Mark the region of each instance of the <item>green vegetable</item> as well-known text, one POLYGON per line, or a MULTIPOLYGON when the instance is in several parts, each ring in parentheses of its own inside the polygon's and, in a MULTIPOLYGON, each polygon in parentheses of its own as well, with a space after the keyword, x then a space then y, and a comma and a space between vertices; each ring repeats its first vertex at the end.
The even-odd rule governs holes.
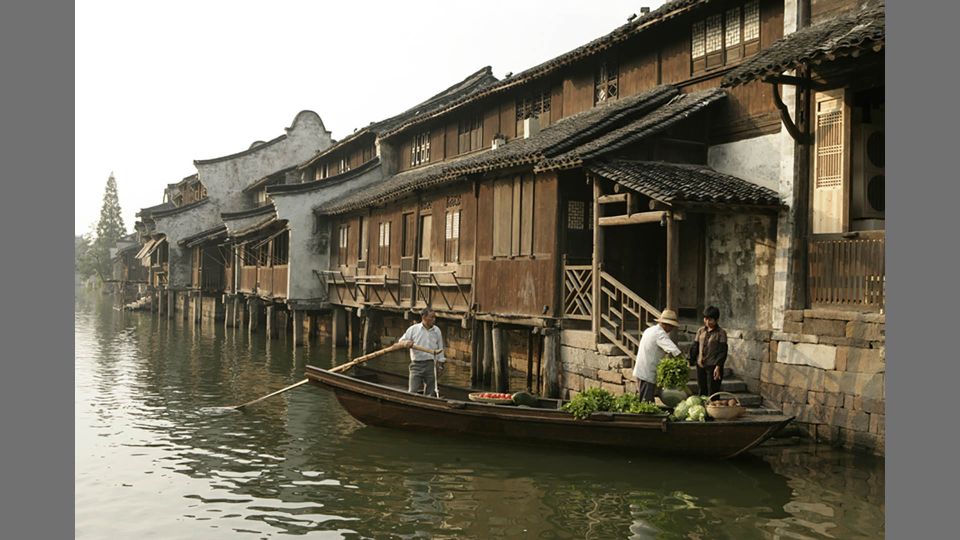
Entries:
POLYGON ((695 405, 689 408, 687 417, 685 421, 696 421, 701 422, 705 421, 706 415, 706 411, 704 405, 695 405))
POLYGON ((641 401, 638 395, 633 393, 625 393, 615 398, 612 411, 617 412, 640 414, 653 414, 660 413, 661 409, 653 403, 641 401))
POLYGON ((702 396, 695 395, 693 396, 689 396, 685 401, 688 407, 691 407, 697 405, 702 405, 705 400, 702 396))
POLYGON ((689 369, 687 361, 681 357, 666 356, 660 361, 657 367, 657 386, 664 388, 682 388, 686 386, 689 380, 689 369))
POLYGON ((614 405, 614 396, 609 392, 601 388, 591 388, 582 392, 568 402, 563 405, 562 409, 571 413, 576 419, 584 419, 590 416, 594 412, 611 411, 614 405))
POLYGON ((686 419, 690 405, 685 401, 677 405, 674 409, 673 414, 673 418, 676 420, 681 420, 686 419))

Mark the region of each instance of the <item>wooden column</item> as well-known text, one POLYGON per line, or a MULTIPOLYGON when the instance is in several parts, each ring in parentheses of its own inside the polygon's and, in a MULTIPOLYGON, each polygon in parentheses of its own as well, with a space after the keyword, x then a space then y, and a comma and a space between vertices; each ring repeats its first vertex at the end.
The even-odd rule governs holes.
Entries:
POLYGON ((667 271, 666 282, 667 308, 676 311, 678 307, 679 287, 679 224, 672 214, 668 214, 667 219, 667 245, 666 249, 667 253, 667 271))
POLYGON ((526 385, 526 389, 528 392, 532 392, 533 376, 533 371, 534 365, 533 361, 534 337, 537 330, 536 328, 527 333, 527 364, 526 385))
POLYGON ((493 380, 493 352, 492 323, 488 322, 483 322, 483 337, 484 343, 483 347, 482 374, 482 384, 483 388, 490 388, 493 380))
POLYGON ((332 342, 334 347, 346 345, 346 334, 347 314, 345 310, 341 308, 334 308, 332 312, 332 342))
POLYGON ((603 253, 603 232, 599 224, 600 214, 600 207, 599 200, 602 195, 600 184, 600 179, 595 176, 591 177, 593 188, 593 239, 592 282, 592 293, 593 298, 592 329, 595 340, 599 341, 601 323, 600 319, 601 309, 600 303, 601 295, 601 278, 600 274, 602 269, 603 253))
POLYGON ((506 333, 502 326, 494 325, 492 331, 493 376, 494 382, 494 387, 497 392, 507 392, 509 385, 509 348, 506 333))
POLYGON ((191 308, 192 304, 193 296, 190 291, 184 291, 181 297, 182 317, 183 321, 191 321, 193 318, 194 312, 191 308))
POLYGON ((367 309, 367 316, 363 319, 362 336, 362 354, 368 354, 380 349, 381 336, 383 335, 382 314, 376 311, 367 309))
POLYGON ((159 289, 156 293, 155 310, 158 317, 162 317, 164 312, 163 306, 165 301, 164 296, 164 291, 159 289))
POLYGON ((543 329, 544 336, 543 365, 544 374, 543 379, 543 387, 541 395, 548 398, 560 398, 560 369, 559 346, 559 332, 553 328, 543 329))
POLYGON ((259 311, 260 303, 259 299, 255 297, 252 297, 247 300, 247 312, 248 332, 253 333, 257 331, 259 324, 259 311))
POLYGON ((480 324, 474 317, 471 321, 471 388, 480 388, 483 378, 482 364, 483 345, 484 341, 482 331, 482 322, 480 324))

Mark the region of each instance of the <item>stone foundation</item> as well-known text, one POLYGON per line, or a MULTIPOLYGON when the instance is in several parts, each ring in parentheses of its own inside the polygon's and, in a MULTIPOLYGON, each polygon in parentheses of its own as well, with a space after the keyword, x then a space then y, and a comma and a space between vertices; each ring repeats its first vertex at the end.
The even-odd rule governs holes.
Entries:
POLYGON ((884 451, 885 421, 885 316, 881 314, 864 314, 852 312, 821 310, 786 311, 783 332, 772 333, 767 359, 761 367, 760 388, 765 404, 797 417, 796 421, 802 432, 812 438, 840 446, 867 450, 882 455, 884 451))

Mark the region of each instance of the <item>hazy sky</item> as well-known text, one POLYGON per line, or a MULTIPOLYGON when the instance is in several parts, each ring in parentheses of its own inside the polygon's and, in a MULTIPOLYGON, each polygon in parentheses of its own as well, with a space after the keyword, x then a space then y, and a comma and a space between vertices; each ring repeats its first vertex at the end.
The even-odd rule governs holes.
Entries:
POLYGON ((125 226, 132 232, 135 211, 161 202, 164 186, 196 172, 192 160, 213 158, 244 150, 255 140, 268 140, 281 135, 301 109, 315 110, 337 140, 357 128, 401 112, 488 64, 498 78, 524 70, 611 31, 643 6, 658 7, 662 0, 529 0, 485 0, 471 3, 427 0, 333 2, 277 0, 270 2, 195 0, 158 3, 98 0, 76 3, 75 138, 75 232, 85 233, 97 222, 105 183, 112 170, 116 177, 125 226))

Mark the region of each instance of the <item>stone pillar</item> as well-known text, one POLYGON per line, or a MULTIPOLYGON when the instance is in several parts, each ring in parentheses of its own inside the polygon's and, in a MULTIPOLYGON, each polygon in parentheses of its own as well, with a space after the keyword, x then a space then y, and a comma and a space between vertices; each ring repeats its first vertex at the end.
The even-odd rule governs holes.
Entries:
POLYGON ((303 312, 295 309, 291 311, 292 319, 292 323, 293 329, 292 333, 293 347, 295 348, 300 345, 302 345, 303 325, 302 318, 303 320, 303 312))
POLYGON ((507 334, 503 327, 498 325, 493 325, 492 334, 493 375, 494 383, 494 387, 497 392, 507 392, 509 387, 509 348, 507 334))
POLYGON ((259 311, 261 302, 257 297, 252 297, 247 300, 247 312, 248 332, 253 333, 257 331, 259 324, 259 311))
POLYGON ((162 317, 164 313, 164 291, 158 289, 155 296, 155 310, 158 317, 162 317))
POLYGON ((266 322, 266 335, 267 339, 274 339, 276 332, 276 317, 274 305, 272 303, 268 303, 265 308, 266 316, 265 314, 266 322))
POLYGON ((168 289, 167 294, 167 317, 173 320, 176 308, 175 304, 176 300, 176 292, 168 289))
POLYGON ((560 398, 560 378, 559 337, 559 332, 554 328, 548 328, 543 330, 544 337, 543 348, 543 367, 544 373, 543 388, 540 395, 549 398, 560 398))

